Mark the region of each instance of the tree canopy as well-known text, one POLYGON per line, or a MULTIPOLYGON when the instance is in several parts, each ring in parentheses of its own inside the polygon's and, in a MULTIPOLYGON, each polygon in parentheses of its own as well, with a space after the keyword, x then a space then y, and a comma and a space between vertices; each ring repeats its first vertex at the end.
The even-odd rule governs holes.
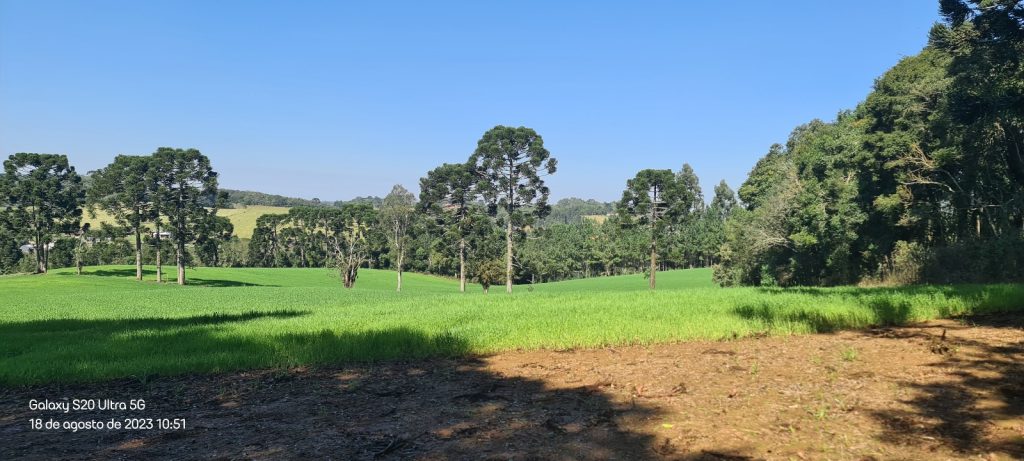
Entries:
POLYGON ((547 203, 550 192, 542 177, 555 173, 557 162, 544 146, 543 139, 532 129, 524 127, 513 128, 499 125, 486 132, 480 140, 470 160, 481 178, 477 186, 479 191, 494 213, 499 209, 505 212, 506 226, 506 292, 512 293, 514 251, 513 240, 515 227, 527 224, 534 218, 544 217, 551 210, 547 203))
POLYGON ((55 236, 62 233, 77 233, 79 229, 85 195, 82 179, 68 162, 66 155, 28 153, 15 153, 4 162, 4 174, 0 181, 0 190, 2 194, 7 222, 18 225, 22 229, 19 233, 31 239, 36 257, 36 271, 42 273, 47 272, 49 251, 55 236))

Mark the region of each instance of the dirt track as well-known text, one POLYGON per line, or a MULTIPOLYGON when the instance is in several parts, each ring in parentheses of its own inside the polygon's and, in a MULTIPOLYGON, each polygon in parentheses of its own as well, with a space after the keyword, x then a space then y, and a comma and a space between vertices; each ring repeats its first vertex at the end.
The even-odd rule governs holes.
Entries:
POLYGON ((764 338, 564 352, 544 351, 507 353, 472 359, 423 361, 313 370, 265 371, 82 385, 0 389, 0 459, 40 458, 365 459, 957 459, 1024 459, 1024 315, 935 322, 907 327, 799 337, 764 338), (105 420, 130 417, 186 419, 186 430, 109 431, 31 431, 28 419, 105 420), (144 412, 97 411, 64 413, 29 411, 28 400, 72 398, 146 399, 144 412))

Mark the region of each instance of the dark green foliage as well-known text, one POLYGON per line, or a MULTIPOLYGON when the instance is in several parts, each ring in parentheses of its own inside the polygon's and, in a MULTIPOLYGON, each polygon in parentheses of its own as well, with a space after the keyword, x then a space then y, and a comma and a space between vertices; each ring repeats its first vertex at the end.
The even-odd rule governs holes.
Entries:
POLYGON ((766 155, 759 160, 748 175, 747 180, 739 187, 738 195, 747 209, 753 209, 763 205, 766 200, 773 195, 779 184, 788 180, 791 165, 785 155, 783 146, 779 144, 773 144, 766 155))
POLYGON ((647 169, 639 171, 636 176, 628 181, 618 206, 618 212, 622 224, 628 226, 636 225, 646 227, 649 232, 649 251, 650 257, 649 274, 649 285, 652 290, 656 288, 656 273, 658 266, 658 254, 668 239, 659 238, 669 230, 670 226, 690 217, 697 200, 694 189, 699 189, 698 181, 691 168, 688 172, 686 164, 678 177, 670 170, 659 170, 647 169))
POLYGON ((134 240, 136 259, 136 279, 142 281, 142 236, 147 224, 156 218, 154 203, 155 183, 149 179, 152 157, 119 155, 111 164, 100 170, 91 173, 87 196, 90 207, 102 209, 115 219, 117 225, 129 229, 134 240))
POLYGON ((258 217, 248 248, 248 254, 247 258, 249 265, 260 267, 287 267, 291 265, 287 258, 286 253, 281 243, 281 228, 288 219, 288 214, 265 214, 258 217))
POLYGON ((77 243, 75 238, 62 237, 57 239, 53 242, 53 246, 49 251, 48 259, 53 268, 71 267, 75 265, 76 255, 75 257, 77 243))
POLYGON ((697 175, 688 164, 684 164, 682 169, 676 175, 677 180, 685 191, 687 196, 692 198, 689 204, 684 203, 685 213, 673 225, 667 240, 667 246, 664 260, 668 267, 679 268, 707 267, 713 263, 723 241, 722 237, 725 219, 731 214, 736 201, 734 192, 722 181, 715 187, 715 195, 710 206, 706 205, 697 175))
POLYGON ((942 0, 940 8, 947 22, 932 29, 930 45, 918 55, 906 58, 876 81, 874 90, 854 112, 840 114, 834 123, 813 122, 796 130, 785 148, 776 145, 757 165, 739 191, 746 209, 730 218, 715 277, 722 284, 835 285, 870 279, 897 283, 1014 280, 1024 277, 1024 255, 1019 251, 1024 234, 1024 66, 1024 14, 1017 2, 942 0))
POLYGON ((730 216, 738 204, 736 194, 723 179, 719 184, 714 187, 715 194, 709 207, 709 211, 714 218, 718 220, 725 220, 730 216))
POLYGON ((229 219, 221 216, 210 214, 206 218, 201 224, 196 237, 194 249, 203 265, 214 267, 222 265, 221 255, 223 246, 232 240, 234 228, 229 219))
POLYGON ((85 191, 80 177, 64 155, 19 153, 11 155, 4 163, 4 174, 0 179, 0 205, 5 208, 5 220, 9 225, 17 223, 17 232, 23 241, 28 241, 35 246, 36 272, 46 272, 48 265, 49 247, 57 235, 75 232, 79 227, 85 196, 85 191))
POLYGON ((557 162, 544 147, 543 140, 534 130, 524 127, 513 128, 499 125, 486 132, 479 141, 476 149, 470 159, 476 174, 481 178, 477 185, 478 191, 487 203, 492 214, 502 209, 506 216, 506 291, 511 294, 513 281, 513 266, 514 254, 513 241, 515 229, 531 223, 534 218, 542 218, 550 212, 548 203, 549 191, 542 177, 555 173, 557 162))
POLYGON ((0 204, 0 275, 17 272, 19 263, 22 259, 21 242, 18 235, 19 226, 14 220, 14 213, 9 212, 5 205, 0 204))
POLYGON ((549 214, 538 222, 539 225, 546 226, 557 224, 574 224, 582 222, 586 217, 601 216, 606 216, 614 212, 614 203, 601 202, 593 199, 586 200, 578 198, 564 198, 552 205, 549 214))
POLYGON ((482 287, 485 293, 489 292, 490 286, 500 283, 503 279, 505 275, 505 269, 500 259, 493 259, 484 261, 477 265, 474 278, 482 287))
POLYGON ((620 217, 626 222, 651 227, 657 230, 662 230, 685 213, 689 208, 693 199, 690 191, 677 181, 674 173, 670 170, 658 170, 646 169, 638 172, 635 177, 627 181, 627 185, 617 209, 620 217))
POLYGON ((342 200, 334 201, 323 201, 318 198, 306 199, 259 192, 228 189, 219 189, 228 195, 221 206, 236 208, 244 206, 256 206, 297 207, 329 207, 340 208, 347 204, 368 204, 378 208, 384 199, 375 196, 357 197, 347 201, 342 200))
POLYGON ((680 171, 676 175, 676 180, 679 186, 684 192, 684 202, 680 205, 684 207, 687 215, 695 215, 703 211, 706 205, 699 179, 693 169, 688 163, 684 163, 680 171))
POLYGON ((227 205, 234 206, 238 205, 251 206, 261 205, 266 206, 288 207, 309 206, 327 206, 318 199, 306 199, 290 197, 253 191, 248 191, 225 189, 220 190, 228 194, 227 205))
POLYGON ((325 207, 298 207, 290 209, 288 214, 264 214, 257 219, 252 238, 245 251, 248 265, 259 267, 335 267, 340 252, 344 253, 348 247, 343 242, 342 235, 354 219, 367 227, 365 234, 365 253, 360 256, 360 265, 366 264, 387 249, 377 218, 377 212, 368 204, 348 204, 341 208, 325 207))
POLYGON ((482 220, 474 218, 474 203, 477 180, 473 164, 445 164, 428 172, 427 176, 420 179, 420 198, 419 209, 432 218, 433 222, 424 224, 438 228, 442 234, 438 245, 432 245, 443 258, 454 253, 458 255, 458 274, 460 281, 460 291, 465 291, 467 275, 466 267, 469 242, 474 229, 474 224, 480 224, 482 220))
POLYGON ((161 147, 152 156, 149 177, 154 187, 154 202, 159 213, 167 217, 168 228, 175 246, 178 284, 185 285, 185 268, 191 258, 185 246, 194 242, 204 232, 211 215, 215 214, 217 202, 217 173, 213 171, 208 158, 195 149, 180 149, 161 147), (207 208, 206 204, 213 204, 214 208, 207 208))

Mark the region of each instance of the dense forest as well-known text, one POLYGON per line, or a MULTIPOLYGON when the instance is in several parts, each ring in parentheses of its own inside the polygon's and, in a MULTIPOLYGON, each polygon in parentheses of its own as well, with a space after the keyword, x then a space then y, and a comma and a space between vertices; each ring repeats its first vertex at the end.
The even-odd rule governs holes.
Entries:
POLYGON ((854 110, 841 112, 833 123, 814 121, 794 129, 785 145, 772 146, 737 192, 744 205, 728 223, 715 278, 725 284, 834 285, 869 280, 888 280, 905 283, 1019 279, 1024 273, 1024 112, 1024 9, 1016 2, 940 2, 945 22, 932 27, 928 46, 916 56, 907 57, 877 80, 869 96, 854 110))
POLYGON ((359 267, 389 268, 409 270, 479 281, 484 287, 628 273, 646 273, 655 289, 657 270, 713 266, 715 280, 723 285, 771 286, 993 281, 1024 279, 1024 9, 1015 2, 942 0, 943 21, 932 28, 927 46, 917 55, 904 58, 875 82, 873 90, 856 108, 840 112, 833 121, 815 120, 795 128, 784 143, 770 146, 735 193, 724 181, 715 185, 713 197, 705 197, 696 172, 681 160, 679 170, 642 169, 623 185, 622 199, 614 204, 568 197, 552 205, 543 177, 557 172, 557 163, 534 129, 497 126, 483 135, 469 159, 425 172, 418 197, 397 184, 388 196, 325 203, 247 191, 219 190, 209 159, 197 151, 163 148, 148 156, 123 156, 83 180, 63 155, 15 154, 5 161, 0 190, 0 272, 45 271, 50 267, 119 263, 162 264, 172 258, 182 284, 187 266, 335 267, 346 287, 355 283, 359 267), (232 236, 231 223, 215 214, 220 206, 270 205, 291 207, 287 213, 261 216, 250 241, 232 236), (97 229, 83 228, 81 217, 90 210, 103 210, 117 221, 97 229))

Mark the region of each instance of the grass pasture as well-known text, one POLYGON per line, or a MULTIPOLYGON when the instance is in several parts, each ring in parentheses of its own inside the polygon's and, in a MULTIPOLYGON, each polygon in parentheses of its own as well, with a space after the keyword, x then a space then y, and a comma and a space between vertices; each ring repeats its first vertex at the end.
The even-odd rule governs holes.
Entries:
POLYGON ((47 275, 0 276, 0 384, 91 381, 115 378, 310 365, 545 348, 558 349, 741 337, 755 334, 788 335, 909 322, 956 315, 1020 309, 1024 295, 1023 285, 926 286, 895 288, 719 288, 712 285, 707 269, 659 273, 659 291, 649 292, 641 275, 572 281, 521 287, 510 297, 497 288, 485 296, 476 285, 461 295, 454 280, 406 273, 403 293, 394 293, 394 272, 362 270, 355 289, 345 291, 334 272, 323 269, 254 269, 200 268, 188 271, 192 286, 134 282, 132 266, 86 267, 86 275, 76 277, 71 270, 56 270, 47 275))

